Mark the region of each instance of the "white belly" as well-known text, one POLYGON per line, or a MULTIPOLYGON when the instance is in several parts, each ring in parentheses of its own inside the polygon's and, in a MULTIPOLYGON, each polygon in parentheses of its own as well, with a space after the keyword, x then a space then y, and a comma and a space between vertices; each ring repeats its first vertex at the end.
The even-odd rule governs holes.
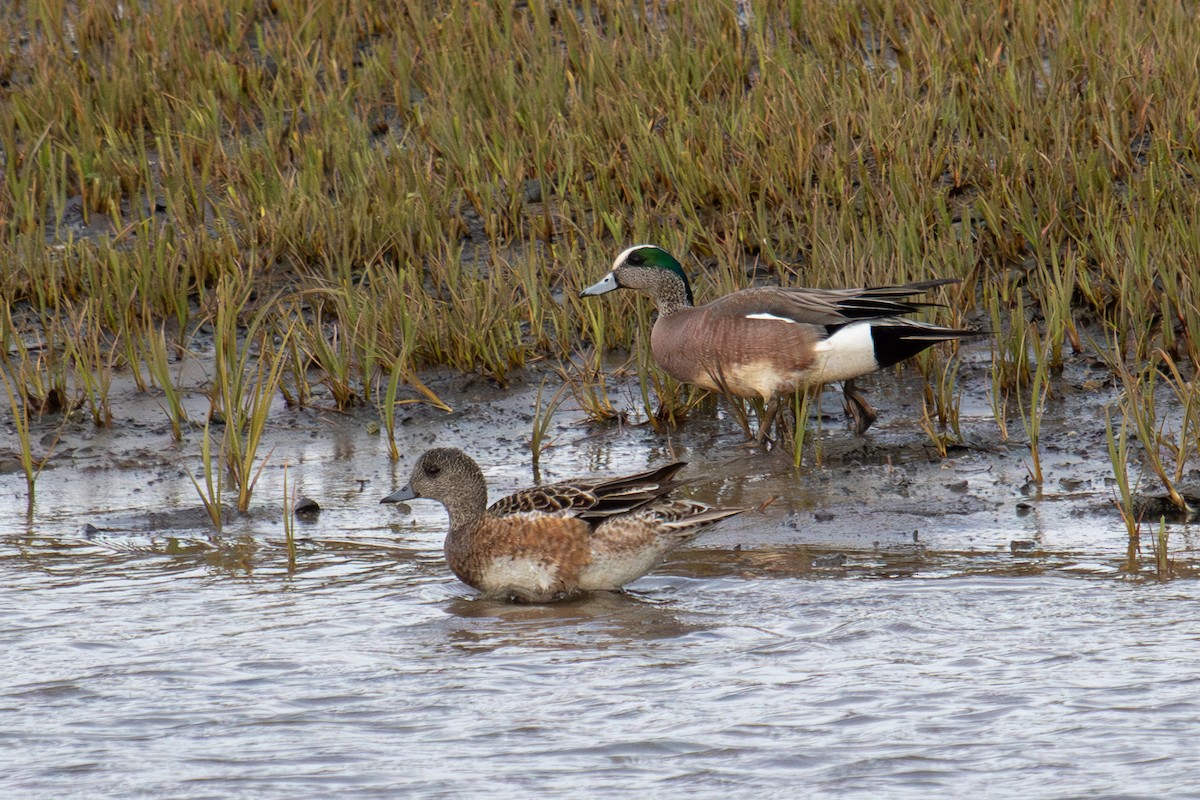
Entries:
POLYGON ((480 576, 480 588, 485 594, 494 595, 516 594, 521 595, 536 595, 551 592, 558 582, 557 571, 552 566, 539 559, 504 556, 492 559, 480 576))
POLYGON ((781 391, 785 391, 804 383, 805 372, 781 371, 767 361, 745 364, 740 364, 727 368, 721 377, 725 383, 725 387, 721 387, 715 380, 712 385, 703 387, 715 391, 720 391, 726 387, 733 395, 741 397, 759 397, 765 400, 769 400, 781 391))

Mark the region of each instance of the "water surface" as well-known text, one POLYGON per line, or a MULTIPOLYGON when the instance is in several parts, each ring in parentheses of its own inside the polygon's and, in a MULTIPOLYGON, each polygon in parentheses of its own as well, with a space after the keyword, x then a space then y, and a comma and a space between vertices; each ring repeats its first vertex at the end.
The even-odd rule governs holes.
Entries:
POLYGON ((694 797, 1154 797, 1190 795, 1200 766, 1200 627, 1194 534, 1188 526, 1169 527, 1175 581, 1156 582, 1149 537, 1131 561, 1096 432, 1077 436, 1068 419, 1047 421, 1046 484, 1031 488, 1019 448, 999 446, 985 407, 964 425, 968 446, 946 460, 927 452, 920 430, 896 403, 864 440, 837 426, 822 432, 823 463, 795 470, 788 459, 744 448, 724 417, 697 417, 669 437, 645 427, 593 429, 568 407, 560 411, 541 469, 546 479, 637 470, 683 457, 696 497, 764 508, 715 527, 625 594, 604 594, 553 606, 517 606, 479 600, 447 572, 441 553, 445 511, 427 502, 400 509, 379 504, 428 445, 463 445, 480 459, 495 495, 531 482, 527 440, 534 381, 520 391, 461 403, 455 416, 416 413, 403 427, 404 460, 389 464, 384 441, 361 417, 279 411, 267 435, 271 456, 246 516, 230 515, 221 534, 212 532, 187 473, 198 473, 195 435, 176 449, 163 424, 118 418, 112 430, 67 429, 27 518, 20 475, 0 473, 0 652, 0 796, 28 798, 361 798, 494 796, 694 797), (284 547, 284 463, 292 485, 322 504, 317 518, 298 522, 295 565, 284 547))
POLYGON ((1194 581, 1155 585, 1072 571, 1024 576, 965 573, 953 568, 894 579, 819 573, 790 578, 693 549, 624 595, 601 595, 557 606, 514 606, 472 599, 465 587, 443 574, 434 539, 421 537, 407 553, 332 548, 304 553, 302 569, 289 575, 282 551, 257 553, 250 570, 193 556, 141 556, 35 540, 4 551, 0 571, 9 605, 0 625, 0 753, 6 797, 428 797, 570 795, 586 786, 594 796, 763 796, 802 785, 811 796, 1178 796, 1189 789, 1200 762, 1193 738, 1200 711, 1200 621, 1179 611, 1199 600, 1194 581))

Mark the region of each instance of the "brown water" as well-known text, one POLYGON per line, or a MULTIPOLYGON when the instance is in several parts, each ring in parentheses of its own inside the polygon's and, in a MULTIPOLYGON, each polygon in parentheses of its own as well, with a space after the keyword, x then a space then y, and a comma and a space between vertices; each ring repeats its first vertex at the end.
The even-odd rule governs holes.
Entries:
MULTIPOLYGON (((987 413, 971 410, 970 448, 947 462, 922 454, 924 436, 894 399, 866 441, 831 424, 821 468, 793 471, 784 459, 742 448, 729 420, 699 417, 670 439, 643 428, 597 431, 565 407, 543 466, 546 478, 640 469, 672 457, 689 458, 697 496, 727 503, 775 503, 719 526, 623 595, 600 595, 553 606, 515 606, 477 600, 447 572, 441 554, 445 512, 429 502, 398 510, 378 503, 430 443, 464 445, 479 456, 496 494, 531 482, 525 437, 531 384, 514 392, 484 391, 449 418, 419 410, 403 428, 407 458, 393 468, 362 417, 280 412, 253 511, 212 536, 184 468, 195 469, 194 442, 175 454, 161 426, 119 419, 110 433, 77 426, 62 440, 60 463, 43 473, 33 520, 25 518, 21 476, 0 474, 0 650, 0 797, 451 797, 476 796, 714 797, 811 796, 962 797, 1195 796, 1200 759, 1200 621, 1195 580, 1149 581, 1145 558, 1131 576, 1124 531, 1109 505, 1106 461, 1072 445, 1065 421, 1041 493, 1029 489, 1019 451, 997 446, 987 413), (282 542, 282 463, 293 481, 325 508, 315 520, 298 523, 299 549, 293 570, 282 542)), ((1198 555, 1191 528, 1172 526, 1172 556, 1185 576, 1198 555)))

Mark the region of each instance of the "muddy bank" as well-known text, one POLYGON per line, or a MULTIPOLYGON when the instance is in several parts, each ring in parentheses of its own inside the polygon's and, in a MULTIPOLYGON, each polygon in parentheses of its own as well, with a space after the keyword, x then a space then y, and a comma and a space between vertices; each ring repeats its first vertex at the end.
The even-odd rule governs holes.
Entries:
MULTIPOLYGON (((672 458, 689 461, 690 492, 707 501, 765 508, 716 527, 695 542, 699 550, 725 552, 701 560, 711 568, 762 570, 959 569, 973 570, 1090 569, 1107 572, 1131 566, 1127 532, 1113 506, 1114 487, 1105 436, 1105 408, 1117 397, 1107 372, 1086 356, 1069 360, 1042 419, 1041 455, 1046 478, 1040 486, 1029 480, 1029 450, 1019 418, 1009 421, 1009 442, 1003 442, 988 397, 989 350, 979 345, 964 348, 960 374, 962 443, 952 446, 944 460, 920 425, 923 382, 911 369, 874 375, 861 383, 881 415, 866 436, 856 436, 842 415, 837 389, 826 390, 811 424, 820 426, 799 469, 785 451, 764 452, 746 443, 737 424, 719 402, 703 406, 674 431, 659 432, 643 420, 637 381, 631 376, 610 383, 611 399, 628 417, 621 424, 592 424, 569 393, 552 415, 540 464, 542 481, 596 472, 631 471, 672 458), (757 560, 748 550, 775 554, 757 560)), ((41 451, 54 445, 39 482, 32 520, 24 514, 24 484, 11 438, 0 452, 0 486, 10 502, 0 519, 0 536, 72 537, 156 551, 191 541, 219 549, 229 540, 269 547, 283 536, 284 471, 298 494, 318 502, 321 512, 298 519, 297 535, 314 547, 340 543, 402 547, 436 554, 445 517, 440 507, 424 502, 399 511, 377 504, 393 485, 404 482, 416 456, 430 445, 460 446, 484 467, 493 496, 533 482, 530 448, 538 389, 544 380, 543 406, 558 387, 555 371, 546 366, 514 374, 505 388, 486 378, 434 370, 422 377, 454 409, 450 414, 419 403, 403 407, 396 416, 402 461, 391 465, 375 408, 338 413, 320 403, 294 410, 276 402, 260 454, 268 457, 248 514, 229 513, 223 535, 215 538, 189 476, 201 476, 200 430, 193 426, 179 444, 173 441, 161 398, 137 392, 129 379, 116 376, 111 397, 114 419, 110 428, 95 428, 83 414, 36 422, 41 451)), ((203 352, 182 366, 188 414, 201 421, 208 410, 203 352)), ((1176 575, 1192 574, 1198 555, 1191 527, 1172 523, 1169 548, 1176 575)), ((1153 568, 1149 532, 1139 554, 1137 570, 1153 568)))

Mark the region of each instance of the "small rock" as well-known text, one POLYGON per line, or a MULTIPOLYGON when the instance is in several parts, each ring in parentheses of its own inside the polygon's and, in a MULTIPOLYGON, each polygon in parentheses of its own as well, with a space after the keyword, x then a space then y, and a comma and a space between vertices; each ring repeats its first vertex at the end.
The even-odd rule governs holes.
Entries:
POLYGON ((537 179, 528 179, 523 186, 524 201, 531 204, 542 202, 543 198, 543 189, 541 181, 537 179))
POLYGON ((1010 543, 1010 552, 1014 554, 1027 554, 1036 551, 1037 545, 1035 541, 1031 540, 1012 540, 1010 543))
POLYGON ((321 508, 315 500, 307 497, 302 497, 298 500, 294 510, 295 517, 311 517, 315 516, 320 512, 321 508))

